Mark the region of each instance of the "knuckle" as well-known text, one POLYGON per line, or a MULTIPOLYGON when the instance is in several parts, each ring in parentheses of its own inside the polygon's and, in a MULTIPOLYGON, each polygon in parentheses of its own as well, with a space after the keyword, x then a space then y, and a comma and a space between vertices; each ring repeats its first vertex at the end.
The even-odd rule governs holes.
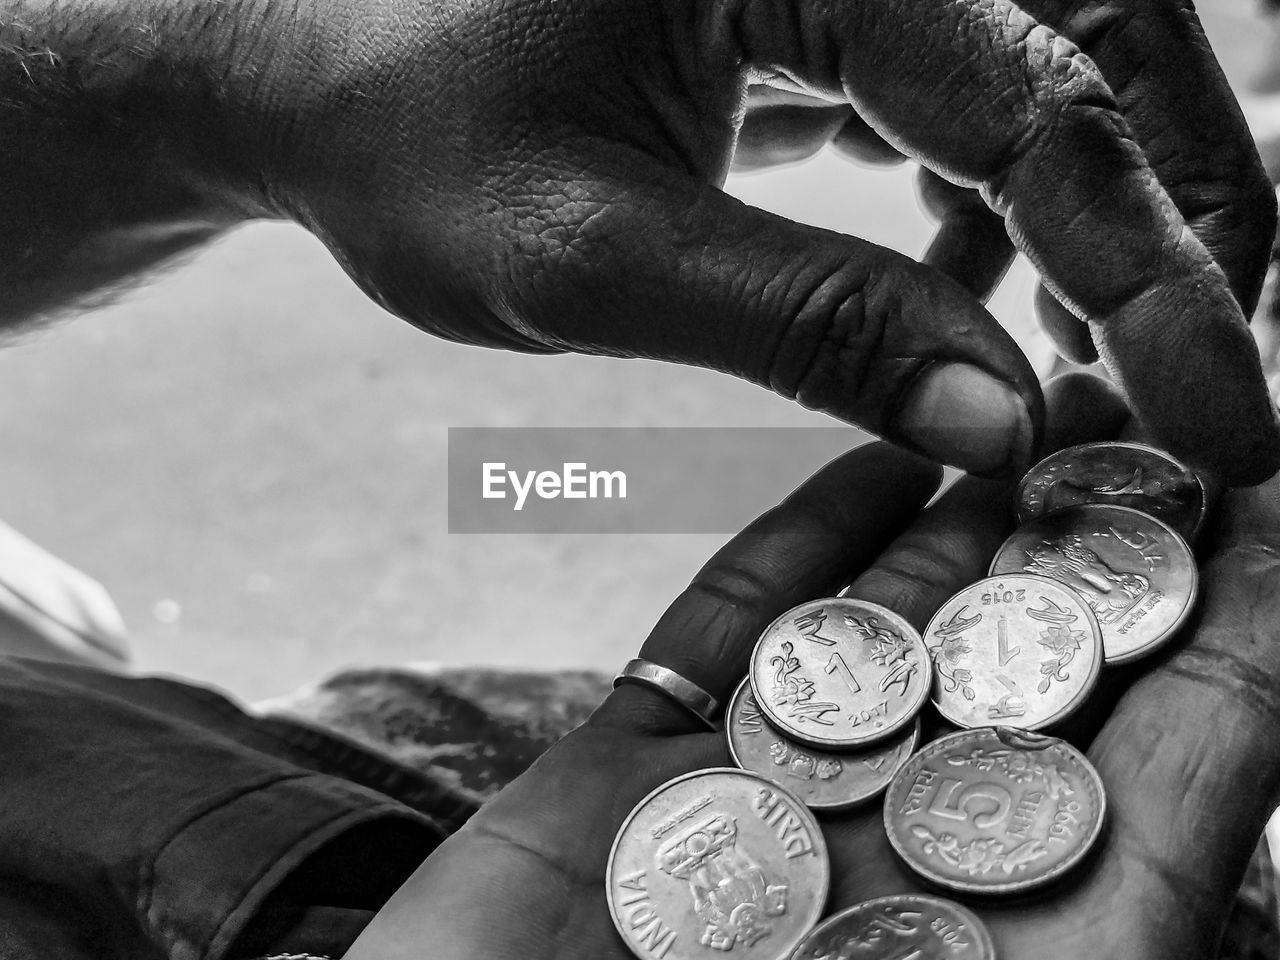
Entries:
POLYGON ((788 319, 768 360, 767 378, 772 389, 811 408, 830 408, 838 404, 859 406, 857 400, 867 386, 869 367, 883 344, 887 317, 869 308, 867 300, 870 279, 864 270, 841 263, 829 269, 805 268, 782 292, 775 310, 788 319))
MULTIPOLYGON (((588 321, 599 316, 599 308, 616 297, 619 268, 624 244, 634 242, 636 219, 619 200, 603 196, 585 183, 523 183, 503 189, 500 202, 503 209, 505 244, 497 284, 510 290, 512 313, 536 327, 539 335, 564 347, 591 340, 588 321)), ((629 264, 629 271, 642 270, 642 264, 629 264)))
POLYGON ((763 609, 769 598, 774 592, 774 587, 759 573, 744 564, 728 561, 711 561, 694 579, 690 585, 690 591, 709 599, 717 607, 753 614, 763 609))

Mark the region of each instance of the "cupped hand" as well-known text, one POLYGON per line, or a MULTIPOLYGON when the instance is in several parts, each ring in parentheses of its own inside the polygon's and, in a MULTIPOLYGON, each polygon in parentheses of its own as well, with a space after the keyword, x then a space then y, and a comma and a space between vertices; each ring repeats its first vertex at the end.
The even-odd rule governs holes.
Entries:
POLYGON ((739 203, 721 192, 753 80, 847 105, 839 141, 888 144, 956 184, 977 188, 1062 302, 1090 322, 1099 350, 1160 443, 1234 482, 1257 482, 1280 466, 1280 440, 1240 304, 1255 301, 1274 221, 1274 203, 1251 142, 1188 2, 1181 0, 960 0, 866 0, 856 3, 812 3, 565 0, 319 0, 301 5, 259 2, 260 22, 236 34, 245 63, 218 81, 214 100, 229 105, 240 179, 264 206, 312 227, 361 285, 391 311, 441 336, 498 347, 649 357, 707 366, 743 377, 932 456, 987 475, 1017 471, 1033 456, 1042 417, 1040 388, 1020 351, 964 286, 980 293, 1005 254, 970 250, 1003 239, 972 203, 958 205, 929 258, 965 283, 868 242, 796 224, 739 203))
MULTIPOLYGON (((1230 494, 1213 544, 1206 547, 1201 608, 1175 648, 1123 692, 1132 672, 1090 703, 1080 737, 1093 737, 1089 753, 1106 786, 1111 820, 1101 854, 1041 900, 976 905, 993 932, 1002 960, 1093 957, 1131 960, 1201 960, 1209 954, 1280 785, 1279 646, 1274 643, 1280 610, 1280 484, 1230 494)), ((381 913, 348 955, 349 960, 410 958, 630 958, 610 922, 603 874, 613 838, 629 810, 659 783, 690 770, 729 763, 722 734, 703 731, 677 707, 643 687, 622 686, 585 725, 567 736, 434 853, 381 913)), ((949 594, 984 575, 988 561, 1010 528, 1010 486, 965 478, 916 518, 937 479, 923 463, 883 447, 869 447, 836 461, 725 547, 668 610, 645 644, 642 655, 678 670, 723 699, 737 682, 760 630, 787 607, 830 592, 853 578, 850 594, 892 607, 921 627, 949 594)), ((880 802, 822 821, 833 863, 832 909, 878 896, 926 889, 895 859, 884 833, 880 802)), ((1098 379, 1061 380, 1051 391, 1050 434, 1059 445, 1117 432, 1129 414, 1117 396, 1098 379)))
MULTIPOLYGON (((438 849, 380 913, 349 952, 346 960, 406 960, 410 958, 512 960, 629 960, 630 954, 614 929, 605 900, 604 867, 618 827, 635 804, 660 783, 691 770, 730 764, 723 738, 648 688, 623 684, 588 721, 559 742, 438 849)), ((882 444, 862 448, 830 464, 719 551, 668 609, 644 644, 640 655, 677 670, 724 702, 742 677, 755 639, 768 623, 786 609, 814 596, 831 595, 906 528, 938 486, 939 470, 917 457, 882 444)))

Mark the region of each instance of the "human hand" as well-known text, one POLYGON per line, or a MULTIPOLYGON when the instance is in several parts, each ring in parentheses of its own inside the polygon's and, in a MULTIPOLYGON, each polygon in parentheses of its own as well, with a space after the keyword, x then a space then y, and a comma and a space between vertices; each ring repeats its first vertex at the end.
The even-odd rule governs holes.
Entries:
MULTIPOLYGON (((1280 482, 1229 494, 1215 540, 1205 548, 1201 606, 1180 642, 1147 672, 1114 673, 1072 731, 1078 744, 1093 740, 1089 753, 1107 788, 1110 822, 1099 856, 1040 900, 978 905, 1004 959, 1083 956, 1202 960, 1220 934, 1231 898, 1274 802, 1280 767, 1280 736, 1274 730, 1280 653, 1271 636, 1280 610, 1280 574, 1273 553, 1280 548, 1280 482)), ((659 783, 689 770, 728 764, 722 734, 692 733, 694 721, 645 688, 622 686, 586 725, 566 737, 438 850, 380 914, 348 956, 350 960, 420 957, 427 943, 432 957, 629 958, 612 926, 604 895, 604 871, 612 839, 631 807, 659 783)), ((873 446, 838 460, 723 549, 658 623, 641 654, 671 666, 722 698, 742 675, 759 630, 799 600, 823 595, 861 569, 849 593, 891 607, 921 627, 952 592, 984 575, 988 562, 1010 529, 1011 485, 965 478, 882 551, 937 479, 918 462, 873 446)), ((925 889, 896 859, 884 834, 880 803, 822 820, 833 865, 831 910, 873 897, 925 889)), ((1117 396, 1093 378, 1070 378, 1051 389, 1050 434, 1057 446, 1115 433, 1129 414, 1117 396)))
MULTIPOLYGON (((518 0, 498 7, 473 0, 403 4, 350 0, 274 6, 262 0, 242 64, 218 87, 225 121, 208 125, 207 164, 235 151, 223 168, 263 209, 294 217, 317 232, 361 286, 392 312, 447 338, 515 349, 650 357, 708 366, 746 378, 933 456, 984 474, 1015 470, 1033 454, 1041 416, 1040 391, 1022 354, 973 297, 940 274, 872 244, 796 224, 742 205, 717 189, 728 169, 749 79, 786 82, 812 95, 855 104, 867 129, 956 183, 978 187, 1061 299, 1090 320, 1100 351, 1161 444, 1235 482, 1259 481, 1280 466, 1280 444, 1256 354, 1238 304, 1255 300, 1273 223, 1273 203, 1247 133, 1187 2, 934 2, 927 0, 801 6, 518 0)), ((942 246, 955 251, 972 233, 943 226, 942 246)), ((963 267, 974 258, 934 252, 938 264, 963 267)))
MULTIPOLYGON (((677 706, 647 688, 623 684, 588 721, 551 748, 526 773, 507 786, 431 856, 379 914, 346 955, 347 960, 405 960, 424 957, 541 960, 631 960, 610 919, 604 896, 605 863, 619 826, 632 807, 658 784, 687 771, 730 764, 722 733, 712 733, 677 706)), ((724 702, 743 674, 756 637, 776 615, 808 598, 834 593, 908 525, 937 487, 939 470, 925 461, 884 444, 863 447, 830 464, 720 550, 661 618, 641 650, 641 656, 673 667, 724 702)))
MULTIPOLYGON (((1037 899, 984 902, 974 908, 991 929, 1001 960, 1095 957, 1106 960, 1204 960, 1215 952, 1248 861, 1280 796, 1280 736, 1277 732, 1280 598, 1280 482, 1275 478, 1260 487, 1230 491, 1222 497, 1215 524, 1200 536, 1200 603, 1170 648, 1141 663, 1105 671, 1097 692, 1059 733, 1086 750, 1106 789, 1108 825, 1094 859, 1037 899)), ((893 607, 921 626, 956 588, 983 575, 996 549, 1013 527, 1008 508, 1012 486, 965 478, 941 499, 849 589, 850 594, 893 607)), ((827 840, 833 859, 833 903, 848 903, 886 894, 927 890, 900 864, 889 846, 878 807, 828 823, 827 840)), ((1075 441, 1087 422, 1096 431, 1093 440, 1114 434, 1127 414, 1099 383, 1064 377, 1049 390, 1049 434, 1057 448, 1075 441)), ((1128 439, 1145 439, 1131 421, 1120 435, 1128 439)))

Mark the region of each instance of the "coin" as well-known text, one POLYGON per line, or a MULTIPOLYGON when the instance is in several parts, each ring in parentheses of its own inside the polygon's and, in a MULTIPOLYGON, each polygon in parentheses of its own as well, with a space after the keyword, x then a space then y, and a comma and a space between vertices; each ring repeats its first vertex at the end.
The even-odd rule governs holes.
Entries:
POLYGON ((827 918, 808 935, 789 960, 996 960, 994 944, 984 924, 968 909, 950 901, 927 895, 906 894, 879 898, 854 905, 827 918))
POLYGON ((910 723, 927 698, 930 681, 929 657, 920 636, 902 617, 879 605, 846 598, 827 598, 799 605, 781 616, 764 631, 753 652, 749 678, 757 702, 770 724, 791 739, 816 747, 835 750, 858 749, 890 736, 910 723))
POLYGON ((962 727, 983 727, 998 723, 1015 723, 1022 729, 1037 729, 1062 720, 1086 699, 1097 681, 1103 659, 1102 635, 1092 610, 1078 594, 1054 580, 1030 575, 1012 575, 983 579, 959 591, 934 615, 924 633, 934 665, 933 702, 945 718, 962 727))
POLYGON ((1059 510, 1020 527, 1001 546, 991 564, 991 574, 1031 573, 1052 578, 1074 589, 1089 603, 1101 627, 1107 664, 1127 663, 1154 651, 1174 635, 1191 610, 1198 591, 1197 565, 1184 540, 1168 525, 1135 509, 1117 506, 1087 505, 1059 510))
POLYGON ((782 960, 822 915, 831 875, 825 842, 814 816, 797 798, 756 774, 726 767, 692 772, 664 783, 643 799, 624 821, 610 851, 606 880, 611 917, 620 935, 634 954, 647 960, 684 960, 727 952, 745 960, 782 960))
POLYGON ((933 742, 912 756, 896 775, 885 794, 884 821, 890 843, 906 864, 924 878, 953 890, 977 894, 1015 894, 1053 882, 1081 862, 1100 835, 1105 813, 1105 796, 1100 778, 1083 755, 1064 741, 1008 728, 956 732, 933 742))
POLYGON ((1175 529, 1187 540, 1193 539, 1205 515, 1206 499, 1202 482, 1193 471, 1163 451, 1139 443, 1101 442, 1074 446, 1050 455, 1030 470, 1020 483, 1015 499, 1019 523, 1025 523, 1045 514, 1070 506, 1093 503, 1131 507, 1156 517, 1175 529))
POLYGON ((759 774, 791 791, 811 809, 830 811, 844 810, 882 793, 896 770, 916 748, 919 736, 919 720, 890 739, 856 752, 834 753, 796 744, 772 728, 764 718, 747 681, 743 680, 727 706, 725 727, 730 754, 739 767, 759 774))

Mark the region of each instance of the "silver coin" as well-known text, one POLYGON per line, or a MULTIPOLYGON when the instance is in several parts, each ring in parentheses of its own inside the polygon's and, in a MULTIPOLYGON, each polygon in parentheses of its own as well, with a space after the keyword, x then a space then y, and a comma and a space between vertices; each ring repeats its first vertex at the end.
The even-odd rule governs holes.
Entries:
POLYGON ((719 768, 690 773, 664 783, 640 802, 620 828, 609 857, 606 880, 611 917, 621 937, 636 956, 661 960, 686 960, 728 953, 747 960, 778 960, 787 956, 823 913, 831 874, 824 838, 812 813, 795 797, 758 775, 737 769, 719 768))
POLYGON ((735 764, 742 768, 759 774, 791 791, 811 809, 823 811, 845 810, 878 795, 884 790, 894 773, 916 748, 919 736, 919 719, 894 737, 861 751, 835 753, 794 743, 773 728, 762 715, 748 682, 744 680, 732 697, 726 710, 725 727, 729 750, 735 764))
POLYGON ((830 750, 859 749, 889 737, 911 723, 927 698, 930 681, 929 658, 919 634, 903 618, 884 607, 847 598, 828 598, 803 604, 785 613, 764 631, 753 652, 749 676, 755 698, 770 724, 792 740, 830 750))
POLYGON ((944 717, 960 727, 976 728, 1009 723, 1030 731, 1061 721, 1085 701, 1096 685, 1103 659, 1102 633, 1090 607, 1078 594, 1054 580, 1027 574, 983 579, 959 591, 942 606, 929 623, 924 636, 934 663, 933 703, 944 717))
POLYGON ((979 918, 966 908, 950 901, 927 895, 906 894, 879 898, 854 905, 827 918, 808 935, 789 960, 996 960, 995 948, 988 930, 979 918))
POLYGON ((1022 572, 1051 577, 1076 591, 1089 603, 1101 627, 1107 664, 1126 663, 1151 653, 1172 638, 1191 611, 1198 592, 1198 575, 1195 560, 1182 537, 1166 524, 1136 509, 1116 506, 1088 505, 1056 511, 1018 528, 999 549, 991 565, 992 576, 1022 572))
POLYGON ((911 757, 895 777, 885 796, 884 823, 891 845, 909 867, 928 880, 956 891, 978 894, 1009 894, 1023 892, 1055 881, 1082 861, 1100 835, 1105 813, 1105 794, 1097 773, 1082 754, 1064 741, 1008 728, 961 731, 932 742, 911 757))
POLYGON ((1153 516, 1172 527, 1188 540, 1193 539, 1204 518, 1207 503, 1203 484, 1193 471, 1163 451, 1139 443, 1101 442, 1074 446, 1050 455, 1030 470, 1021 481, 1015 497, 1018 520, 1023 523, 1062 508, 1090 503, 1105 504, 1134 508, 1153 516))

